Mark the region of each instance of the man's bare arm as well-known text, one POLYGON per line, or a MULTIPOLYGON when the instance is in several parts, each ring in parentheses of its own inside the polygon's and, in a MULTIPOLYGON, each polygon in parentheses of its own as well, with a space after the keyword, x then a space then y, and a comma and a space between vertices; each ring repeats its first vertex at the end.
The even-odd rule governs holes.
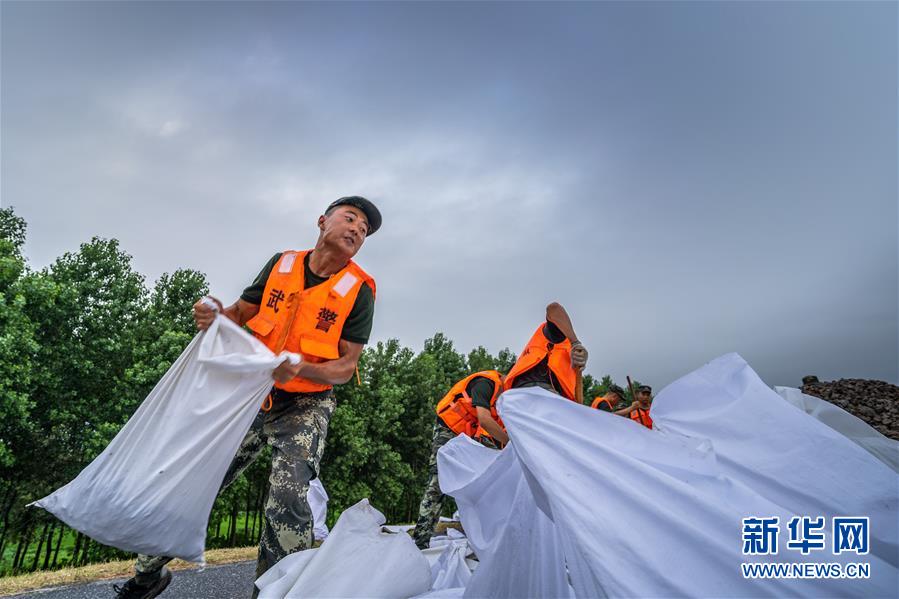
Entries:
POLYGON ((260 311, 260 305, 252 304, 239 298, 235 303, 223 310, 223 314, 240 326, 244 325, 260 311))
MULTIPOLYGON (((260 306, 245 301, 240 299, 236 302, 227 308, 224 308, 219 300, 211 296, 207 296, 217 304, 220 312, 225 316, 240 326, 242 326, 259 312, 260 306)), ((204 331, 211 325, 215 318, 215 311, 201 299, 196 302, 193 307, 193 313, 195 322, 198 330, 204 331)))
POLYGON ((577 370, 582 370, 585 366, 587 362, 588 356, 587 350, 578 339, 574 331, 573 325, 567 312, 562 305, 557 302, 551 302, 546 309, 546 320, 553 323, 571 343, 572 347, 571 356, 572 367, 577 370))
POLYGON ((614 414, 624 416, 629 416, 630 413, 636 410, 639 406, 638 402, 634 402, 626 407, 612 412, 614 414))
POLYGON ((498 441, 504 446, 508 443, 508 435, 492 417, 490 411, 485 408, 480 406, 476 406, 477 415, 479 423, 484 430, 494 439, 498 441))
POLYGON ((276 381, 283 383, 295 377, 301 377, 316 383, 332 385, 345 383, 351 379, 365 345, 349 342, 341 339, 338 344, 339 358, 319 363, 305 362, 294 365, 285 362, 273 371, 273 376, 276 381))
POLYGON ((546 309, 546 320, 555 324, 566 338, 573 343, 576 343, 578 340, 569 316, 567 312, 562 305, 557 302, 551 302, 546 309))

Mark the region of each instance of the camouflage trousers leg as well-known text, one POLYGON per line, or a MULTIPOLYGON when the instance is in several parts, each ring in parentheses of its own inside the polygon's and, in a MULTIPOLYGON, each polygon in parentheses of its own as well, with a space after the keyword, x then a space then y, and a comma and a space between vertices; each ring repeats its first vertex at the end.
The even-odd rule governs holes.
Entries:
POLYGON ((439 423, 435 423, 433 432, 431 453, 428 465, 429 476, 420 505, 418 520, 412 534, 413 540, 420 549, 427 548, 431 537, 432 537, 444 503, 444 496, 439 487, 437 460, 438 451, 442 446, 455 437, 455 433, 439 423))
POLYGON ((264 432, 273 451, 269 490, 265 505, 265 520, 259 548, 256 576, 260 576, 278 561, 289 554, 313 547, 313 524, 311 510, 307 498, 310 481, 318 476, 330 419, 337 404, 332 389, 320 393, 295 394, 275 400, 271 410, 265 417, 264 432))
MULTIPOLYGON (((258 456, 265 444, 263 433, 265 413, 260 411, 246 435, 232 461, 220 487, 220 491, 230 485, 258 456)), ((135 566, 135 579, 140 584, 147 585, 156 581, 160 575, 163 567, 174 558, 166 556, 152 556, 139 554, 135 566)))

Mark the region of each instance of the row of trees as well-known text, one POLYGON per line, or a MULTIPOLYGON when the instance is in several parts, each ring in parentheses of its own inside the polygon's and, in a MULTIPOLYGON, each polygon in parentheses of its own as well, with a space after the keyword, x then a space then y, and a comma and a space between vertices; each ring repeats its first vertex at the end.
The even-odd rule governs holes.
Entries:
MULTIPOLYGON (((0 210, 0 573, 4 574, 126 556, 70 530, 43 511, 23 507, 68 482, 106 446, 195 334, 191 313, 191 303, 209 290, 204 274, 183 268, 161 276, 151 288, 133 268, 131 257, 113 240, 95 238, 41 270, 30 270, 22 253, 26 232, 26 222, 9 208, 0 210)), ((516 357, 508 348, 494 356, 481 346, 463 355, 439 332, 417 353, 393 339, 365 349, 360 362, 361 383, 352 382, 336 389, 338 406, 331 422, 321 476, 330 497, 329 518, 331 524, 343 509, 366 497, 393 522, 414 521, 425 478, 436 402, 452 384, 472 371, 492 368, 507 371, 516 357)), ((256 542, 261 528, 261 510, 267 488, 267 460, 261 458, 218 498, 210 518, 209 546, 230 546, 256 542)), ((604 391, 612 382, 608 376, 598 381, 587 375, 584 381, 586 402, 604 391)))

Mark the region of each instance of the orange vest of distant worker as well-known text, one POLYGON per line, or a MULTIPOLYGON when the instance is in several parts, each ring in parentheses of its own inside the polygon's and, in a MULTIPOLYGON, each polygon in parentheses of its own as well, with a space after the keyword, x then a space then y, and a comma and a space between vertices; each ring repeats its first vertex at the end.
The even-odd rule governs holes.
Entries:
POLYGON ((503 389, 500 372, 493 370, 488 370, 475 373, 456 383, 450 390, 438 403, 436 407, 437 414, 447 426, 456 434, 465 434, 473 438, 479 433, 479 424, 476 407, 472 405, 472 400, 467 391, 468 384, 476 377, 484 377, 490 379, 494 384, 494 393, 490 400, 490 414, 502 426, 502 422, 497 414, 495 405, 497 397, 503 389))
MULTIPOLYGON (((375 281, 352 261, 326 281, 309 289, 304 289, 305 269, 303 264, 308 251, 285 251, 273 268, 267 280, 259 312, 245 324, 270 350, 277 354, 284 350, 300 354, 305 361, 315 363, 339 358, 338 345, 341 333, 363 283, 368 283, 374 295, 375 281)), ((291 392, 316 392, 330 389, 331 385, 317 383, 297 377, 283 383, 275 383, 275 387, 291 392)))
POLYGON ((547 340, 543 332, 544 323, 540 325, 518 358, 516 363, 506 377, 504 385, 505 390, 512 389, 515 379, 520 375, 536 365, 548 356, 548 368, 555 376, 562 388, 557 390, 563 396, 575 402, 576 373, 571 365, 571 343, 567 338, 561 343, 555 344, 547 340))
POLYGON ((649 410, 644 410, 640 408, 630 412, 630 418, 648 428, 652 429, 653 423, 652 419, 650 416, 649 410))
POLYGON ((619 400, 616 400, 614 405, 609 398, 609 394, 604 396, 596 397, 592 403, 591 408, 595 409, 599 409, 600 404, 605 403, 608 405, 610 411, 614 410, 614 406, 617 405, 619 400))

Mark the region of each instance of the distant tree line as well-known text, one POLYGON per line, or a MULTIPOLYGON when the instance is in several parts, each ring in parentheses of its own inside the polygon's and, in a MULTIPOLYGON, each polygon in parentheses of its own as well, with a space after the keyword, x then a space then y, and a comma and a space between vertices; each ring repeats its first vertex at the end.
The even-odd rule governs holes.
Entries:
MULTIPOLYGON (((69 528, 42 510, 23 507, 73 479, 113 438, 195 334, 190 306, 209 289, 204 273, 184 268, 164 274, 150 288, 115 239, 94 238, 41 270, 30 269, 22 252, 27 223, 10 208, 0 209, 0 575, 124 558, 129 554, 102 545, 69 528)), ((507 348, 492 356, 483 346, 461 354, 442 333, 436 333, 418 354, 394 339, 366 348, 359 363, 360 379, 336 388, 338 405, 330 424, 321 478, 329 496, 329 525, 347 507, 366 497, 392 522, 412 522, 416 518, 420 494, 425 483, 435 406, 451 385, 471 372, 493 368, 507 372, 516 356, 507 348)), ((268 481, 269 460, 259 459, 217 498, 209 521, 208 547, 236 546, 256 543, 261 532, 263 507, 268 481)), ((586 404, 613 384, 607 375, 600 380, 584 375, 586 404)))

